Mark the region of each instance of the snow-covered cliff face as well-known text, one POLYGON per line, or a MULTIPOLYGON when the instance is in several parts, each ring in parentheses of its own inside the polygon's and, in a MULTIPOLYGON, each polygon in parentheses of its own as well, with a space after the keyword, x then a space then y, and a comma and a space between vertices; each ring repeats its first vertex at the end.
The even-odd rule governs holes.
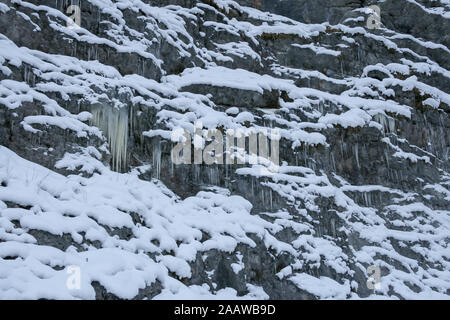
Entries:
POLYGON ((329 0, 152 0, 39 0, 0 0, 0 298, 203 298, 289 299, 389 297, 394 298, 449 298, 450 292, 450 129, 450 1, 442 0, 333 1, 329 0), (259 165, 174 165, 171 159, 172 131, 182 128, 194 134, 194 124, 201 121, 204 129, 278 129, 280 136, 280 168, 271 173, 259 165), (68 27, 71 5, 80 5, 81 28, 68 27), (367 20, 374 17, 369 5, 380 6, 381 28, 367 28, 367 20), (371 286, 370 275, 378 282, 371 286))

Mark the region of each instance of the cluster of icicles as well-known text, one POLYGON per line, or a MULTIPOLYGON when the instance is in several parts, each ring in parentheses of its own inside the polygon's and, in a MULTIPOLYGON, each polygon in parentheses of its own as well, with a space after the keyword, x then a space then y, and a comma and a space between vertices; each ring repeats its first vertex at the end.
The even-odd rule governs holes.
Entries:
POLYGON ((128 107, 109 107, 101 105, 103 106, 94 107, 91 111, 92 115, 91 122, 101 130, 107 138, 112 158, 112 170, 117 171, 121 171, 126 167, 127 159, 128 130, 129 120, 128 107))

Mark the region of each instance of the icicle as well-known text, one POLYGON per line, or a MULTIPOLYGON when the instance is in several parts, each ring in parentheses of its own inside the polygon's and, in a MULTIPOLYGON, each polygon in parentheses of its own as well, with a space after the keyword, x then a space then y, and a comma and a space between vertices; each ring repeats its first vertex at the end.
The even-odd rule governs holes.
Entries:
POLYGON ((330 153, 330 158, 333 171, 337 171, 336 170, 335 160, 333 152, 330 153))
POLYGON ((193 164, 193 179, 195 183, 199 183, 200 181, 200 173, 201 169, 200 165, 195 164, 194 166, 193 164))
POLYGON ((368 205, 368 199, 367 192, 363 192, 364 201, 366 208, 368 205))
POLYGON ((95 107, 91 112, 93 116, 91 120, 92 124, 100 128, 106 137, 107 137, 112 157, 112 170, 120 171, 126 167, 127 159, 128 128, 128 110, 124 107, 120 108, 114 107, 102 106, 100 107, 95 107))
POLYGON ((212 181, 213 177, 212 170, 211 168, 208 168, 208 180, 210 181, 207 181, 211 184, 213 184, 212 181))
POLYGON ((229 167, 228 169, 229 165, 227 164, 225 164, 225 181, 228 181, 228 177, 229 179, 228 175, 229 167))
POLYGON ((359 157, 358 150, 358 144, 355 144, 354 149, 356 161, 358 169, 360 169, 359 157))
POLYGON ((330 220, 330 224, 332 235, 335 236, 336 236, 336 231, 335 220, 333 218, 330 220))
POLYGON ((24 80, 27 84, 28 82, 28 68, 26 64, 24 67, 24 80))
POLYGON ((217 166, 210 168, 210 184, 217 185, 219 185, 219 171, 217 166))
POLYGON ((271 192, 269 192, 270 200, 270 208, 272 211, 273 207, 273 198, 272 189, 268 190, 271 192))
POLYGON ((382 114, 377 114, 374 116, 374 120, 381 124, 383 126, 383 130, 385 134, 388 133, 395 132, 395 119, 389 116, 386 116, 382 114))
POLYGON ((161 165, 161 144, 158 138, 153 144, 153 167, 154 177, 158 179, 160 179, 161 165))

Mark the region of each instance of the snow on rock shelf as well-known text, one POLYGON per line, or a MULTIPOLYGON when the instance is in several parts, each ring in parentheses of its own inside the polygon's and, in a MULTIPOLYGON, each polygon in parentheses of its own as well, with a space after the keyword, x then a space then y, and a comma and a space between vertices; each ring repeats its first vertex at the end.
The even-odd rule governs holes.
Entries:
POLYGON ((311 0, 292 1, 208 0, 189 1, 91 0, 0 0, 0 299, 411 299, 450 299, 450 37, 450 5, 448 1, 397 0, 371 1, 381 8, 382 23, 379 29, 365 28, 370 13, 362 3, 338 4, 329 0, 320 8, 311 0), (275 173, 262 164, 176 165, 172 162, 173 132, 183 129, 194 136, 199 122, 204 129, 278 131, 280 164, 275 173), (81 12, 81 27, 68 27, 68 7, 79 4, 81 12), (367 285, 373 270, 379 270, 379 282, 367 285), (80 273, 80 283, 68 283, 75 271, 80 273))

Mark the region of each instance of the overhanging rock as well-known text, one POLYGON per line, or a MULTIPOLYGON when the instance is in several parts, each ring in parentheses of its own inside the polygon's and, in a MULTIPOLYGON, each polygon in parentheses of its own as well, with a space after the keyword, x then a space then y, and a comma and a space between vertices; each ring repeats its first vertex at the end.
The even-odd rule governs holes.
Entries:
POLYGON ((218 86, 199 84, 193 84, 181 89, 183 91, 188 91, 194 93, 206 95, 210 94, 213 102, 218 105, 229 106, 234 106, 246 108, 280 108, 280 98, 283 94, 277 89, 265 90, 261 93, 257 91, 218 86))

